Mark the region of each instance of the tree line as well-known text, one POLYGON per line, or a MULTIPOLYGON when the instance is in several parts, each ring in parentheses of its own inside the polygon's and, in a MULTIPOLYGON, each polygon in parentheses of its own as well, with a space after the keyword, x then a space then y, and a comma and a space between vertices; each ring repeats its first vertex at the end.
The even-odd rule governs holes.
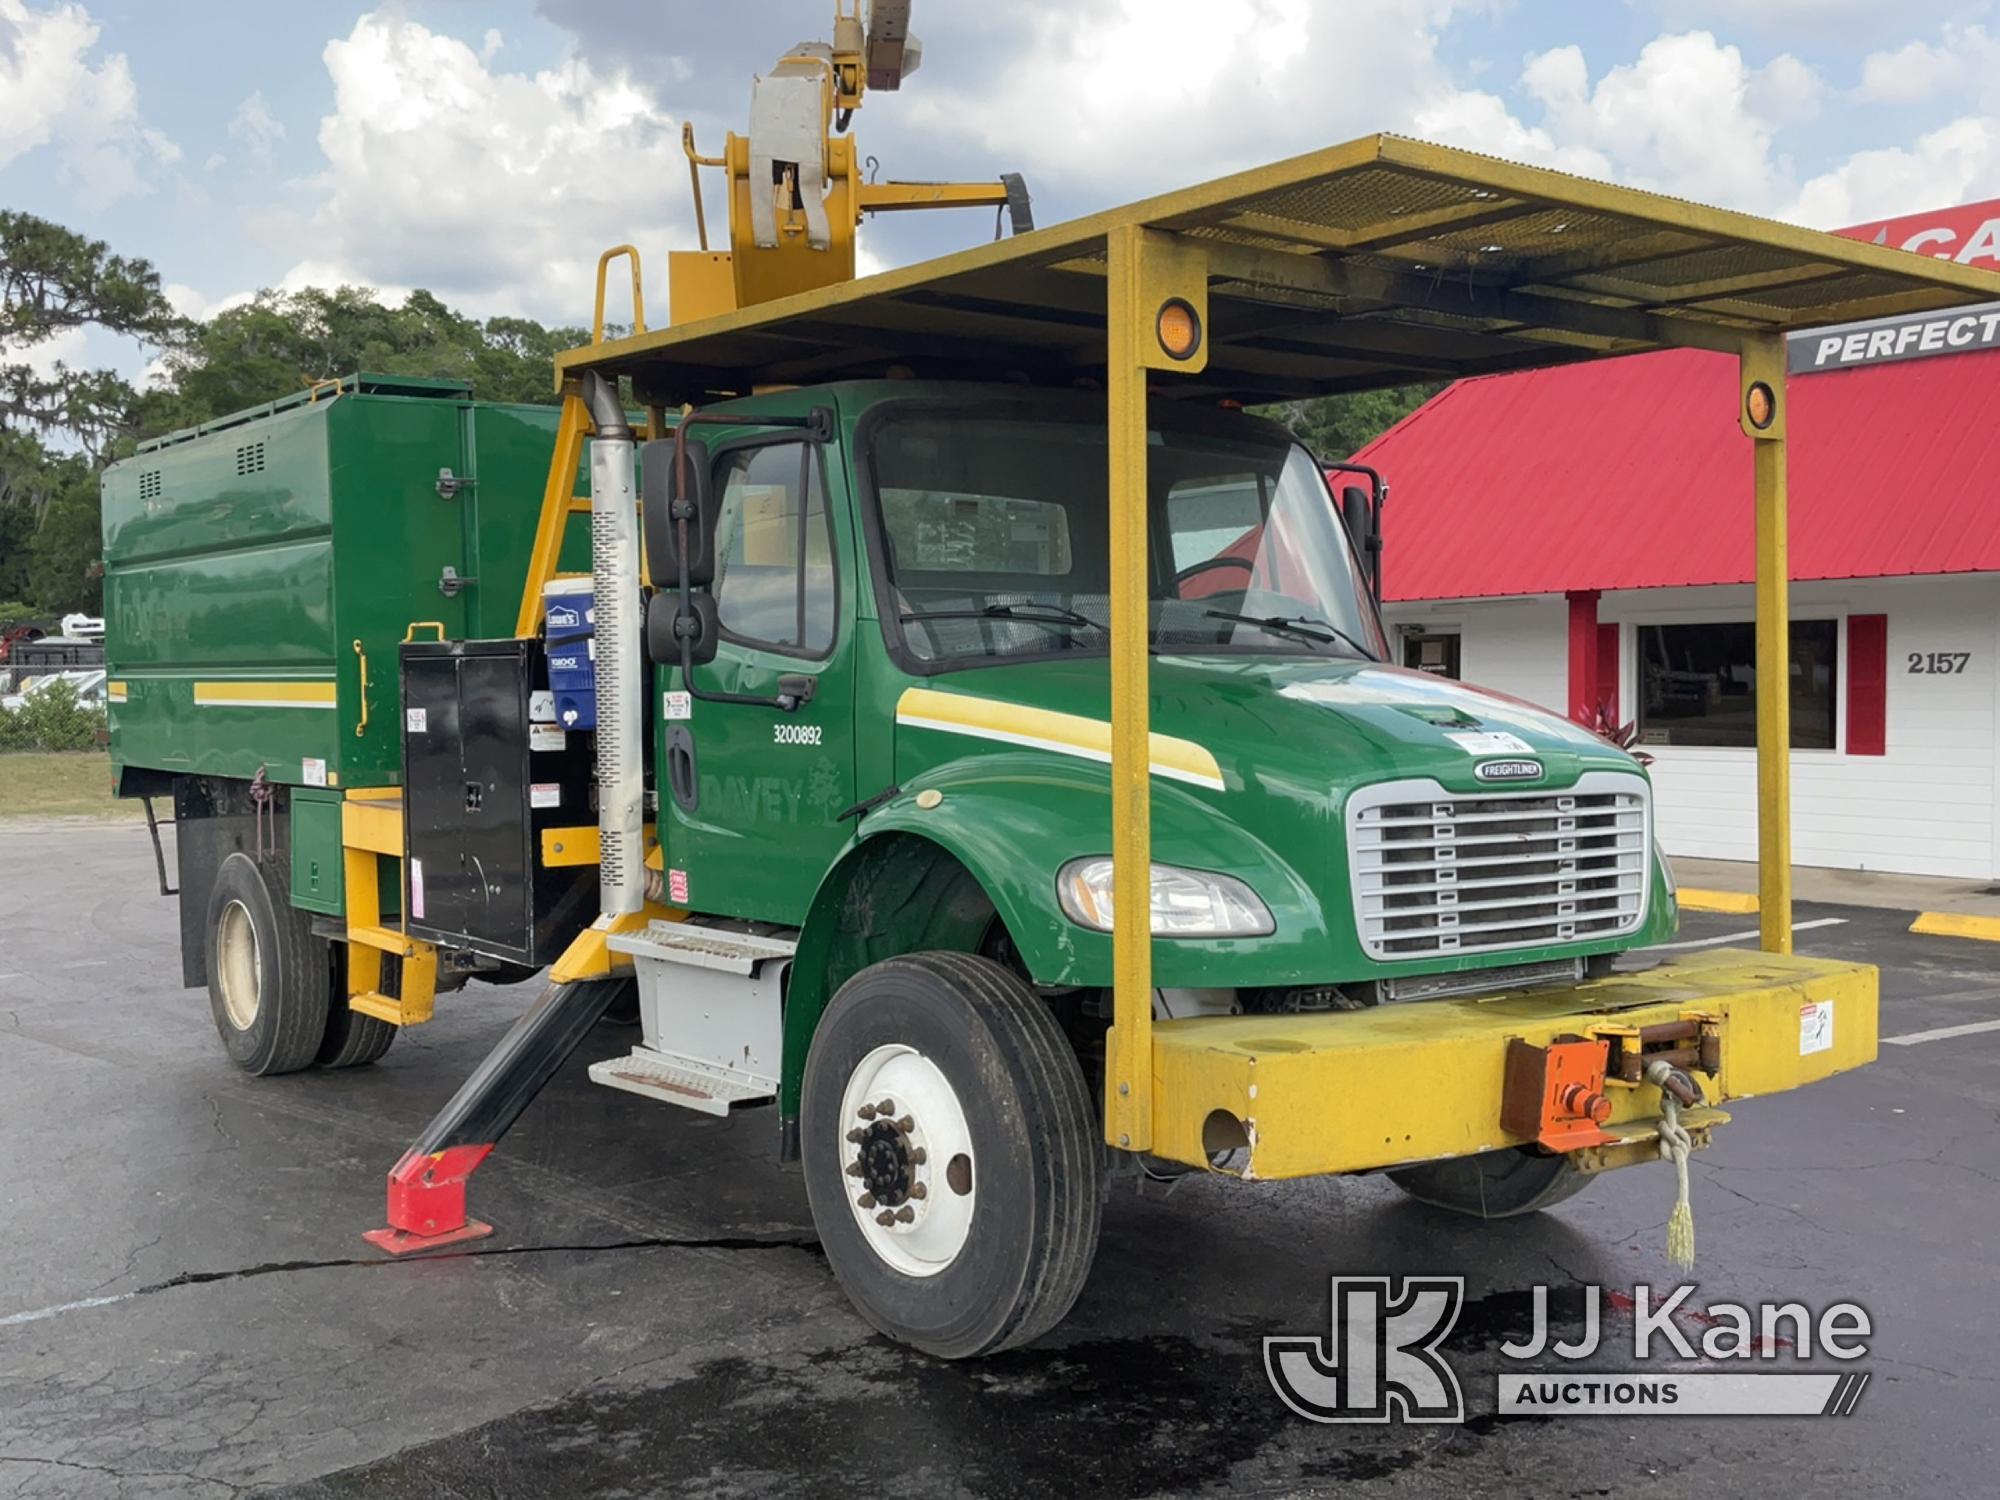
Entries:
MULTIPOLYGON (((16 620, 102 612, 99 486, 102 469, 146 440, 294 392, 312 381, 359 371, 462 379, 484 400, 548 403, 555 353, 588 341, 587 329, 545 326, 526 317, 471 318, 420 289, 392 307, 363 287, 268 291, 202 321, 179 316, 165 297, 158 271, 147 260, 114 254, 108 245, 31 214, 0 210, 0 629, 16 620), (64 334, 94 329, 135 339, 157 356, 146 380, 137 386, 114 371, 57 364, 43 374, 22 353, 64 334)), ((1344 458, 1433 394, 1437 386, 1410 386, 1292 403, 1270 410, 1324 458, 1344 458)))

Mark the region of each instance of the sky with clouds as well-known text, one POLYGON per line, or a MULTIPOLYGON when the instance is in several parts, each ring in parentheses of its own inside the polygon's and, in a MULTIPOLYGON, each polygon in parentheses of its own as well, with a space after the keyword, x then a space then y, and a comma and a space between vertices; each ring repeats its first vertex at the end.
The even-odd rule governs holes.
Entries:
MULTIPOLYGON (((265 287, 359 282, 395 293, 424 286, 465 311, 586 321, 596 252, 634 240, 654 263, 695 236, 679 128, 691 119, 706 150, 745 122, 750 78, 794 42, 828 34, 831 0, 320 0, 0 0, 0 204, 45 215, 154 262, 181 310, 198 316, 265 287)), ((1375 130, 1396 130, 1824 228, 2000 195, 2000 0, 1281 0, 928 0, 913 7, 925 61, 899 94, 872 95, 854 130, 887 178, 974 178, 1023 171, 1043 224, 1375 130)), ((893 265, 990 236, 991 218, 974 213, 893 216, 863 229, 864 264, 893 265)), ((81 338, 37 352, 140 369, 144 354, 81 338)))

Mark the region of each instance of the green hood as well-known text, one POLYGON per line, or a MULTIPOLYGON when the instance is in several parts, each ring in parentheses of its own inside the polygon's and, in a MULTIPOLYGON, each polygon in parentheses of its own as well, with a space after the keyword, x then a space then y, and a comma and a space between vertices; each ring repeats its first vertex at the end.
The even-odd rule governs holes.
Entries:
MULTIPOLYGON (((1308 658, 1161 655, 1151 663, 1152 847, 1157 862, 1236 875, 1260 894, 1278 925, 1269 938, 1156 943, 1156 981, 1171 985, 1292 984, 1480 966, 1633 946, 1672 929, 1671 903, 1656 898, 1642 934, 1563 947, 1387 962, 1366 959, 1355 939, 1345 828, 1347 797, 1370 783, 1428 777, 1453 794, 1565 789, 1591 770, 1643 775, 1633 757, 1573 724, 1525 702, 1429 675, 1369 662, 1308 658), (1505 761, 1516 774, 1499 783, 1479 778, 1477 767, 1505 761), (1520 775, 1525 761, 1540 766, 1541 775, 1520 775)), ((1109 944, 1053 912, 1054 875, 1064 859, 1110 848, 1110 802, 1102 749, 1109 702, 1105 659, 1043 660, 939 674, 908 691, 898 712, 896 778, 905 789, 935 786, 946 794, 935 814, 911 814, 910 830, 946 841, 995 893, 1024 949, 1049 943, 1036 973, 1097 984, 1108 974, 1109 944), (938 696, 975 700, 977 710, 941 701, 938 696)), ((869 826, 903 826, 898 815, 869 826)))
MULTIPOLYGON (((1636 770, 1631 756, 1555 714, 1513 698, 1431 675, 1369 662, 1299 658, 1160 655, 1151 664, 1151 728, 1153 733, 1187 741, 1213 754, 1228 793, 1274 791, 1284 785, 1317 800, 1384 779, 1430 776, 1454 791, 1480 790, 1475 768, 1483 761, 1533 759, 1543 764, 1545 776, 1510 785, 1562 787, 1590 769, 1636 770)), ((941 692, 959 693, 1099 720, 1108 718, 1108 665, 1101 657, 1070 662, 1057 660, 944 674, 925 684, 941 692)))

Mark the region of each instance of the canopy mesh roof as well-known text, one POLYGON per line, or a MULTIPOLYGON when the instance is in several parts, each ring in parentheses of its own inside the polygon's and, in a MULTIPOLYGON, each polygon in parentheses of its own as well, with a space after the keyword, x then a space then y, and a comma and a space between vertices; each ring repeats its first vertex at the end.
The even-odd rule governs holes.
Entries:
POLYGON ((1210 256, 1209 363, 1201 374, 1156 377, 1174 395, 1256 401, 1521 369, 1676 345, 1734 349, 1744 336, 2000 298, 2000 274, 1401 137, 1375 136, 914 266, 688 324, 573 350, 558 359, 558 378, 590 368, 630 376, 647 400, 698 402, 759 387, 896 373, 1068 384, 1097 375, 1104 361, 1105 235, 1112 227, 1140 223, 1200 241, 1210 256))

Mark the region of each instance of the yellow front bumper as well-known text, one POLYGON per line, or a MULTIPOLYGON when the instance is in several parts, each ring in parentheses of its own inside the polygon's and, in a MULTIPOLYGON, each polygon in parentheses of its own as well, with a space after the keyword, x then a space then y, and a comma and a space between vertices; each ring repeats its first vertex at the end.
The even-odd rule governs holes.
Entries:
MULTIPOLYGON (((1247 1178, 1284 1178, 1360 1171, 1528 1144, 1499 1125, 1506 1041, 1516 1036, 1541 1047, 1560 1035, 1588 1034, 1593 1025, 1648 1026, 1705 1014, 1718 1020, 1722 1052, 1717 1076, 1695 1074, 1711 1104, 1796 1088, 1874 1060, 1877 1049, 1878 974, 1869 964, 1721 949, 1686 957, 1646 972, 1555 988, 1478 998, 1384 1005, 1366 1011, 1161 1021, 1154 1026, 1154 1155, 1199 1166, 1208 1161, 1204 1130, 1211 1144, 1234 1129, 1218 1112, 1239 1123, 1250 1147, 1237 1166, 1247 1178), (1830 1002, 1830 1034, 1819 1012, 1802 1028, 1802 1010, 1830 1002)), ((1612 1133, 1627 1137, 1660 1112, 1657 1089, 1613 1087, 1612 1133)))

